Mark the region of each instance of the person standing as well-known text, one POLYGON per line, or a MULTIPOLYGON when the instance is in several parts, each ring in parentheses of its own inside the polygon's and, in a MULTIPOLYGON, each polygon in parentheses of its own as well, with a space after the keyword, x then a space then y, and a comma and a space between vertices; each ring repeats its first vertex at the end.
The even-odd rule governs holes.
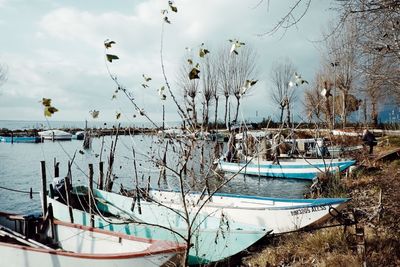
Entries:
POLYGON ((363 132, 363 134, 362 139, 365 145, 369 146, 369 154, 372 154, 373 152, 373 147, 377 145, 377 141, 373 133, 366 129, 363 132))

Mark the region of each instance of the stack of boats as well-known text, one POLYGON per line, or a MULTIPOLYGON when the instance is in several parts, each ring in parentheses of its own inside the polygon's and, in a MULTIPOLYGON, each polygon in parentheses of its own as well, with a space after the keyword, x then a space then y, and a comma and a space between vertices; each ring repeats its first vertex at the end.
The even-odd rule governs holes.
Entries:
POLYGON ((346 147, 330 146, 326 146, 325 139, 321 138, 309 139, 290 139, 267 137, 267 134, 261 134, 259 132, 244 134, 240 133, 230 139, 226 156, 222 157, 217 161, 219 169, 225 172, 237 173, 260 176, 260 177, 283 178, 312 180, 318 177, 318 175, 329 173, 333 174, 347 170, 350 166, 354 165, 356 161, 350 158, 343 158, 338 157, 345 152, 356 151, 363 148, 362 146, 346 147), (281 146, 286 146, 285 153, 279 152, 281 146), (257 141, 259 145, 255 147, 257 141))
MULTIPOLYGON (((129 195, 105 191, 84 186, 69 186, 70 190, 66 192, 56 190, 51 187, 47 195, 43 197, 42 204, 48 203, 49 210, 46 219, 41 219, 40 226, 31 227, 28 223, 37 220, 10 214, 0 213, 0 256, 14 255, 16 259, 16 266, 23 266, 27 262, 44 266, 149 266, 160 266, 176 260, 179 255, 187 256, 187 264, 207 264, 223 260, 238 253, 271 234, 281 234, 324 223, 343 210, 350 199, 344 198, 293 199, 217 193, 210 195, 193 191, 183 192, 151 189, 143 190, 138 188, 129 195)), ((354 164, 355 160, 325 157, 317 158, 307 158, 303 155, 296 157, 280 157, 269 161, 258 154, 253 156, 244 155, 240 157, 222 158, 218 161, 218 166, 222 171, 277 178, 313 179, 321 173, 333 173, 342 171, 354 164)), ((325 153, 316 146, 321 156, 325 153)))

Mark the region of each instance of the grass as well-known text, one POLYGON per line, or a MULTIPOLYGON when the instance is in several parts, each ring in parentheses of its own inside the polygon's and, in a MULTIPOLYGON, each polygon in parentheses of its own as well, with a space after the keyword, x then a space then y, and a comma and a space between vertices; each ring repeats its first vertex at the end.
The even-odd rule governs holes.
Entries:
POLYGON ((353 252, 347 242, 346 237, 342 228, 328 228, 310 233, 292 233, 285 236, 277 237, 275 242, 275 246, 270 246, 266 248, 260 253, 250 258, 250 259, 244 263, 248 266, 360 266, 360 260, 353 252))
MULTIPOLYGON (((321 197, 331 197, 350 196, 352 200, 348 209, 355 212, 359 226, 364 228, 366 249, 365 258, 367 266, 400 266, 400 225, 399 221, 400 213, 400 195, 398 191, 400 184, 400 159, 385 163, 373 163, 373 165, 360 168, 346 179, 336 175, 328 177, 321 177, 321 197), (382 209, 378 212, 380 196, 382 196, 382 209)), ((345 235, 342 227, 337 227, 307 232, 286 234, 275 238, 260 252, 242 260, 242 265, 247 266, 362 266, 362 260, 357 253, 355 239, 351 232, 354 232, 354 227, 349 227, 348 236, 345 235)), ((383 151, 391 149, 395 146, 400 146, 400 137, 390 137, 386 147, 378 147, 383 151)))

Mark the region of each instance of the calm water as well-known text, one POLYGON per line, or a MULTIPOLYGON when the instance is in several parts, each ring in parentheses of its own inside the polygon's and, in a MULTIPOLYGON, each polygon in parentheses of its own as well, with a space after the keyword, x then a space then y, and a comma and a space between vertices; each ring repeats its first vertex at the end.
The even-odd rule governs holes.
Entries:
MULTIPOLYGON (((60 176, 64 177, 67 172, 67 163, 76 152, 72 173, 74 184, 80 183, 87 184, 88 163, 94 164, 94 180, 98 179, 98 171, 102 138, 94 138, 91 150, 82 152, 82 141, 75 140, 60 142, 47 141, 40 144, 18 144, 0 143, 0 186, 19 190, 28 191, 31 187, 35 193, 41 191, 41 180, 40 161, 46 161, 47 179, 50 183, 53 176, 53 162, 55 157, 60 163, 60 176)), ((131 188, 135 185, 134 178, 133 158, 132 147, 135 148, 137 163, 139 186, 147 185, 149 177, 151 186, 172 189, 176 189, 176 181, 172 176, 158 185, 159 171, 155 165, 153 159, 162 157, 163 146, 157 144, 158 137, 138 135, 136 136, 120 136, 117 145, 114 169, 113 173, 117 176, 113 189, 119 190, 121 183, 127 188, 131 188)), ((306 181, 270 179, 238 175, 223 188, 222 192, 253 195, 281 197, 296 198, 302 197, 311 184, 306 181)), ((19 212, 35 211, 40 209, 40 202, 39 195, 35 194, 31 200, 27 194, 8 191, 0 188, 0 210, 19 212)), ((109 136, 104 138, 103 152, 101 156, 106 163, 110 149, 112 140, 109 136)), ((170 144, 167 159, 169 166, 176 166, 178 160, 172 149, 174 145, 170 144)), ((199 156, 195 156, 192 162, 199 162, 199 156)), ((187 182, 187 187, 194 183, 190 178, 187 182)), ((194 174, 199 171, 195 167, 194 174)), ((195 177, 204 177, 196 174, 195 177)), ((105 173, 107 165, 105 163, 105 173)))

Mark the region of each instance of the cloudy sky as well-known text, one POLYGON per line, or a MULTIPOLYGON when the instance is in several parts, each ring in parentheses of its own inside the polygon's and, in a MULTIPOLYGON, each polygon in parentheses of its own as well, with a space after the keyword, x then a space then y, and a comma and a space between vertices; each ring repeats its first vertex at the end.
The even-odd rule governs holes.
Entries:
MULTIPOLYGON (((8 69, 8 79, 0 88, 0 120, 44 120, 43 110, 39 101, 42 97, 51 98, 59 111, 50 120, 82 120, 90 118, 89 110, 100 110, 100 121, 114 121, 116 112, 122 112, 122 120, 135 122, 144 119, 139 116, 134 118, 135 111, 120 94, 116 100, 110 100, 116 87, 108 76, 104 58, 104 40, 108 38, 117 42, 112 51, 121 58, 110 65, 111 71, 124 86, 132 89, 138 105, 143 106, 151 118, 158 122, 161 118, 161 102, 156 92, 163 84, 160 62, 160 41, 162 22, 161 10, 168 7, 168 0, 122 1, 84 0, 0 0, 0 28, 3 37, 0 52, 0 63, 8 69), (146 89, 141 87, 143 72, 154 78, 146 89)), ((289 57, 305 79, 311 80, 319 65, 320 51, 314 41, 321 39, 321 32, 332 18, 329 1, 313 1, 305 18, 294 28, 289 29, 282 38, 282 31, 272 36, 258 36, 267 31, 287 12, 293 1, 227 0, 177 0, 178 13, 169 15, 172 24, 165 25, 164 56, 167 75, 174 90, 178 90, 176 84, 178 73, 187 46, 197 49, 203 41, 212 54, 224 46, 230 47, 228 39, 236 38, 253 47, 258 54, 259 80, 252 94, 243 100, 241 111, 244 117, 260 117, 275 116, 279 113, 271 100, 269 79, 272 63, 289 57)), ((166 104, 167 119, 172 121, 178 118, 176 110, 168 97, 166 104)))

